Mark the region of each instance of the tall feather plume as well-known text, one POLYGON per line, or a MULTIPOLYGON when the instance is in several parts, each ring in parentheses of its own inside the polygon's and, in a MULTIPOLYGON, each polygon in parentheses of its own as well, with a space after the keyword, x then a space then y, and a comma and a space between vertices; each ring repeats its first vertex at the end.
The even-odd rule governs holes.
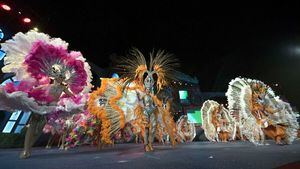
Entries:
POLYGON ((136 48, 132 48, 126 57, 121 57, 117 64, 116 69, 121 74, 121 78, 125 79, 124 84, 128 85, 129 83, 134 81, 142 86, 143 80, 143 76, 146 71, 156 71, 158 76, 157 83, 157 87, 160 91, 163 87, 168 85, 171 80, 177 80, 175 67, 179 67, 179 63, 178 59, 173 56, 172 54, 168 53, 163 50, 159 50, 156 52, 153 50, 150 54, 150 56, 148 64, 143 54, 136 48))
POLYGON ((142 77, 144 72, 147 71, 147 63, 145 58, 143 54, 136 48, 132 48, 126 56, 127 57, 121 57, 117 64, 116 69, 120 74, 121 72, 121 78, 123 78, 125 79, 125 83, 126 85, 133 81, 138 81, 136 82, 141 83, 142 77))
POLYGON ((152 51, 150 54, 150 62, 149 66, 150 70, 153 70, 157 72, 158 76, 157 83, 157 87, 158 91, 162 89, 165 86, 169 85, 170 81, 175 80, 177 80, 176 73, 174 72, 176 72, 175 68, 180 66, 179 61, 177 58, 175 58, 173 54, 168 53, 163 50, 159 50, 156 52, 152 51))
POLYGON ((215 126, 211 123, 211 118, 212 113, 217 106, 219 106, 220 105, 216 102, 212 100, 208 100, 204 102, 201 108, 201 112, 202 112, 201 116, 202 124, 202 128, 204 129, 204 133, 206 137, 209 141, 216 141, 216 130, 215 126))

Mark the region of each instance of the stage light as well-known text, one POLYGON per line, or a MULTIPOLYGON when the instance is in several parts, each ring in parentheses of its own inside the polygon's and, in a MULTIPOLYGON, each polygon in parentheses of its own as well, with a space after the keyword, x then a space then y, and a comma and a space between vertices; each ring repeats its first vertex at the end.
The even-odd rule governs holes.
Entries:
POLYGON ((294 49, 296 54, 300 54, 300 47, 297 47, 294 49))
POLYGON ((34 27, 33 30, 37 32, 40 30, 36 27, 34 27))
POLYGON ((8 11, 12 10, 11 9, 8 5, 4 4, 1 5, 1 6, 4 10, 8 11))
POLYGON ((31 21, 31 19, 29 18, 25 18, 24 17, 23 22, 28 23, 32 22, 31 21))
POLYGON ((112 76, 112 78, 119 78, 119 75, 117 73, 113 73, 112 76))
POLYGON ((19 14, 21 14, 20 10, 18 13, 19 14))
POLYGON ((300 54, 300 46, 290 46, 288 49, 289 53, 293 56, 299 56, 300 54))

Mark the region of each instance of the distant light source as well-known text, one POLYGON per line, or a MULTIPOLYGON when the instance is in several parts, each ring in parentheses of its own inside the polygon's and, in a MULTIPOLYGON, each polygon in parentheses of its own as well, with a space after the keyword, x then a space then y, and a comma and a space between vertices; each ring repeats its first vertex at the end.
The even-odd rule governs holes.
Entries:
POLYGON ((0 39, 1 41, 4 37, 4 34, 0 28, 0 39))
POLYGON ((7 4, 2 4, 1 6, 4 10, 9 11, 11 10, 10 6, 6 5, 7 4))
POLYGON ((33 30, 37 32, 40 30, 36 27, 34 27, 33 30))
POLYGON ((29 18, 25 18, 24 17, 23 22, 28 23, 32 22, 31 21, 31 19, 29 18))
POLYGON ((112 78, 119 78, 119 75, 117 73, 113 73, 112 76, 112 78))
POLYGON ((298 46, 294 45, 296 46, 292 46, 288 48, 289 52, 290 55, 295 56, 299 56, 300 54, 300 46, 298 46))
POLYGON ((295 53, 298 54, 300 54, 300 47, 296 47, 295 49, 295 53))
POLYGON ((182 100, 186 100, 188 97, 188 92, 185 90, 179 90, 179 98, 182 100))

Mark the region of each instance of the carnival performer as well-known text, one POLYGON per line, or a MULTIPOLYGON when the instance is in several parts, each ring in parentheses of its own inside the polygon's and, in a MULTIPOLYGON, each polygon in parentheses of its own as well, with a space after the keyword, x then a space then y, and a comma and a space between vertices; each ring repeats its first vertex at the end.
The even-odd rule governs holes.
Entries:
POLYGON ((187 115, 183 115, 178 119, 177 124, 177 128, 179 139, 180 139, 182 143, 191 142, 192 142, 196 135, 196 129, 194 124, 189 122, 187 115))
MULTIPOLYGON (((160 142, 164 144, 166 143, 170 143, 169 134, 168 134, 170 129, 166 126, 164 125, 165 123, 164 121, 166 120, 164 115, 163 113, 159 113, 157 117, 157 123, 156 136, 160 142)), ((159 93, 158 98, 162 98, 159 100, 163 100, 161 102, 161 106, 159 106, 160 111, 163 112, 172 112, 172 101, 173 103, 172 93, 170 93, 170 90, 164 90, 159 93)), ((178 131, 175 125, 175 128, 173 128, 175 134, 174 139, 176 140, 177 138, 176 132, 178 131)))
POLYGON ((237 121, 241 136, 243 136, 251 142, 257 145, 264 144, 265 139, 265 135, 275 140, 277 144, 291 144, 297 137, 297 130, 299 129, 299 125, 297 119, 298 114, 292 110, 290 104, 281 100, 268 85, 258 80, 243 78, 238 77, 234 79, 229 83, 229 87, 226 94, 228 101, 229 107, 229 111, 239 115, 237 115, 237 121))
POLYGON ((220 104, 215 101, 211 100, 208 100, 203 103, 202 109, 201 107, 202 117, 201 115, 202 121, 202 127, 204 130, 205 135, 208 140, 214 142, 226 142, 230 140, 235 140, 236 134, 236 120, 230 115, 228 110, 221 104, 220 104))
POLYGON ((47 134, 51 134, 50 135, 48 142, 46 146, 47 149, 52 147, 52 146, 55 141, 57 136, 59 139, 58 144, 57 146, 61 149, 65 148, 64 147, 63 137, 65 134, 67 129, 66 122, 67 118, 66 116, 60 117, 59 117, 62 113, 61 111, 57 111, 53 113, 50 113, 46 118, 46 123, 44 127, 43 128, 43 133, 47 134))
POLYGON ((145 151, 153 151, 152 143, 153 143, 157 121, 157 115, 162 114, 164 124, 168 130, 173 145, 175 144, 174 133, 175 123, 170 112, 163 109, 162 101, 157 97, 157 93, 161 91, 164 87, 168 86, 171 80, 176 79, 174 67, 178 65, 177 60, 172 57, 173 56, 162 51, 155 52, 150 53, 150 61, 148 65, 142 53, 137 49, 133 48, 127 57, 122 57, 120 61, 121 62, 117 67, 121 74, 122 74, 121 79, 103 79, 102 77, 101 87, 91 94, 88 106, 88 110, 99 118, 101 119, 102 124, 101 129, 102 141, 106 143, 111 143, 111 135, 113 135, 119 130, 123 128, 125 123, 130 122, 133 126, 138 125, 141 129, 145 151), (99 103, 99 102, 102 97, 105 102, 99 103), (126 99, 126 97, 131 93, 131 97, 126 99))
POLYGON ((91 76, 90 67, 83 57, 81 53, 73 51, 69 53, 67 43, 59 38, 52 38, 45 34, 33 31, 25 33, 18 32, 11 40, 7 40, 5 43, 1 44, 2 48, 7 54, 4 59, 4 66, 1 71, 4 73, 11 73, 15 74, 16 80, 20 83, 7 83, 4 87, 0 87, 0 109, 8 111, 22 110, 25 112, 33 112, 27 128, 24 145, 24 150, 19 157, 23 158, 28 158, 31 154, 31 148, 41 132, 44 125, 37 123, 44 121, 44 115, 57 111, 65 111, 69 112, 82 110, 85 104, 85 100, 84 94, 89 92, 91 87, 91 76))

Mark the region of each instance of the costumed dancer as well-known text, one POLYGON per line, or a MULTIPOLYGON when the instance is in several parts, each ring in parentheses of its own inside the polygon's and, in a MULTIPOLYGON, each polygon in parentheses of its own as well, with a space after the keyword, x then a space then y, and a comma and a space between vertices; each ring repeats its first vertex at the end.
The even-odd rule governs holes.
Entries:
POLYGON ((129 122, 133 125, 137 125, 140 127, 143 134, 143 140, 145 151, 152 151, 153 147, 152 144, 154 140, 158 114, 162 114, 164 124, 168 130, 173 145, 175 144, 174 135, 175 123, 170 112, 166 111, 163 107, 162 101, 157 97, 157 93, 165 87, 169 85, 170 80, 176 79, 173 67, 178 65, 176 59, 173 59, 172 55, 168 54, 163 51, 159 51, 156 53, 150 53, 150 61, 148 66, 144 55, 137 49, 132 49, 130 52, 128 57, 121 58, 121 63, 118 67, 122 74, 121 79, 101 79, 101 87, 91 94, 88 106, 89 112, 93 113, 102 121, 101 131, 102 141, 105 143, 111 143, 111 136, 113 135, 123 128, 125 123, 129 122), (129 92, 133 92, 135 100, 134 103, 134 109, 127 110, 127 99, 123 99, 129 92))
POLYGON ((101 78, 101 86, 96 90, 91 93, 88 103, 88 112, 92 113, 93 115, 101 121, 99 135, 101 138, 101 143, 109 144, 113 144, 111 137, 117 133, 117 131, 124 127, 125 121, 125 115, 124 111, 120 107, 120 101, 122 97, 122 85, 120 84, 118 79, 114 78, 101 78))
MULTIPOLYGON (((170 137, 168 133, 168 127, 163 124, 165 124, 167 119, 171 119, 169 118, 164 118, 166 117, 163 113, 159 113, 157 117, 157 125, 156 136, 160 142, 164 144, 166 143, 170 143, 170 137)), ((165 89, 158 93, 157 97, 161 100, 160 105, 162 106, 159 106, 160 112, 167 112, 171 113, 172 111, 172 105, 173 101, 172 94, 169 90, 165 89)), ((175 140, 177 139, 177 135, 176 134, 178 130, 177 131, 176 125, 174 129, 173 127, 173 131, 175 134, 175 136, 173 136, 175 140)))
POLYGON ((0 109, 8 111, 22 110, 25 112, 33 112, 26 133, 24 145, 24 150, 19 157, 23 158, 28 158, 31 153, 31 148, 41 132, 44 125, 38 123, 44 121, 43 116, 52 112, 59 111, 65 111, 69 112, 83 110, 85 103, 82 95, 89 92, 91 87, 91 76, 90 67, 83 57, 81 53, 73 51, 69 53, 67 43, 59 38, 50 38, 47 34, 30 31, 25 34, 20 32, 15 35, 11 40, 7 40, 5 43, 1 44, 2 48, 7 54, 4 60, 4 66, 2 69, 3 73, 14 73, 19 84, 11 83, 6 84, 4 87, 0 87, 0 109))
POLYGON ((194 124, 189 122, 187 115, 183 115, 178 119, 177 124, 177 128, 179 139, 180 140, 184 143, 187 142, 192 142, 196 135, 196 129, 194 124))
POLYGON ((299 126, 297 119, 298 114, 293 111, 289 103, 283 101, 277 96, 275 94, 271 88, 259 80, 255 80, 246 78, 236 78, 229 83, 229 87, 226 95, 228 98, 229 110, 232 114, 236 116, 240 133, 241 136, 246 138, 251 142, 257 145, 264 144, 265 139, 265 135, 275 140, 277 144, 284 144, 282 143, 290 144, 296 139, 299 126))
POLYGON ((44 134, 45 133, 50 133, 50 135, 48 143, 46 147, 47 148, 51 148, 52 145, 55 139, 55 136, 59 136, 58 148, 63 149, 67 149, 66 144, 66 138, 71 131, 78 125, 78 120, 83 119, 81 118, 85 117, 87 113, 88 115, 90 114, 86 112, 86 103, 89 97, 88 93, 84 93, 86 94, 83 94, 79 97, 71 99, 73 100, 70 103, 70 99, 65 98, 61 98, 61 99, 58 104, 58 108, 56 109, 63 109, 58 111, 57 111, 47 114, 46 115, 46 124, 43 129, 44 134), (70 110, 66 107, 72 107, 74 108, 74 102, 79 108, 80 106, 80 109, 73 109, 73 111, 70 110))
POLYGON ((46 134, 50 134, 50 136, 48 142, 46 146, 47 149, 52 147, 52 146, 54 142, 57 138, 58 136, 58 144, 57 146, 61 149, 63 149, 63 145, 62 138, 66 130, 66 117, 59 117, 62 113, 61 111, 57 111, 53 113, 51 113, 49 114, 46 119, 46 123, 44 127, 43 128, 43 132, 46 134))
POLYGON ((203 103, 202 109, 201 107, 202 116, 201 114, 202 122, 202 127, 204 130, 205 135, 208 140, 212 142, 226 142, 230 140, 235 140, 236 134, 236 121, 229 113, 229 112, 223 105, 216 102, 212 100, 208 100, 203 103))

